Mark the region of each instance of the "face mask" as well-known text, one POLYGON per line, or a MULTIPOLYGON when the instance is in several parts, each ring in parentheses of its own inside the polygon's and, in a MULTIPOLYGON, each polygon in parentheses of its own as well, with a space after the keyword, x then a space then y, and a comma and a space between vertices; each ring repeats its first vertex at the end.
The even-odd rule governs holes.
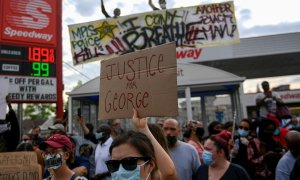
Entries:
POLYGON ((104 133, 102 132, 98 133, 95 133, 95 137, 97 140, 101 139, 104 135, 104 133))
POLYGON ((274 132, 273 134, 276 135, 276 136, 280 134, 280 131, 278 127, 274 132))
POLYGON ((57 169, 62 166, 63 162, 62 155, 58 153, 56 154, 48 154, 45 158, 45 165, 46 169, 53 169, 53 170, 57 169))
POLYGON ((248 134, 249 132, 243 129, 238 129, 238 132, 241 137, 245 137, 249 135, 248 134))
MULTIPOLYGON (((145 165, 148 161, 145 162, 141 165, 137 165, 136 169, 135 169, 131 171, 125 170, 122 165, 121 163, 119 169, 119 170, 115 172, 114 172, 111 174, 112 178, 112 180, 138 180, 142 179, 140 177, 140 168, 145 165)), ((149 178, 150 174, 150 171, 146 178, 145 180, 147 180, 149 178)))
POLYGON ((202 156, 202 157, 204 164, 208 166, 214 163, 212 156, 212 153, 208 151, 204 150, 202 156))
POLYGON ((160 6, 162 9, 166 9, 166 3, 162 3, 164 4, 160 4, 160 6))
POLYGON ((176 143, 177 141, 177 137, 175 136, 167 136, 167 139, 169 147, 173 147, 176 143))

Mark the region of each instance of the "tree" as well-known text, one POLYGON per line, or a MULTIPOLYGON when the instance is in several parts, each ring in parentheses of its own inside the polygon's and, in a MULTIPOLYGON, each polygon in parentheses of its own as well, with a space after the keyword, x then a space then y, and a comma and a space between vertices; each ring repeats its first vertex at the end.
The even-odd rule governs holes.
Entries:
POLYGON ((39 103, 35 104, 27 104, 27 105, 24 111, 24 119, 35 120, 45 120, 49 119, 50 116, 54 115, 54 114, 56 110, 55 106, 52 105, 54 104, 50 104, 39 103))

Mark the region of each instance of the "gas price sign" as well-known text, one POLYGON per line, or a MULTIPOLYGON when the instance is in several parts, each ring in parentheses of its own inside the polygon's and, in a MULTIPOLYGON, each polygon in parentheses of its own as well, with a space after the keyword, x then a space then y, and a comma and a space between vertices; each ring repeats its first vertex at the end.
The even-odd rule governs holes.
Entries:
POLYGON ((4 45, 0 44, 0 76, 4 77, 9 83, 9 93, 13 101, 18 102, 56 102, 57 98, 56 91, 57 84, 56 73, 56 58, 55 49, 48 47, 26 46, 16 46, 4 45))
POLYGON ((55 52, 54 48, 36 47, 32 46, 26 47, 14 46, 0 45, 0 65, 1 67, 0 74, 5 75, 20 75, 24 76, 43 77, 56 77, 56 70, 55 66, 56 62, 55 57, 55 52))

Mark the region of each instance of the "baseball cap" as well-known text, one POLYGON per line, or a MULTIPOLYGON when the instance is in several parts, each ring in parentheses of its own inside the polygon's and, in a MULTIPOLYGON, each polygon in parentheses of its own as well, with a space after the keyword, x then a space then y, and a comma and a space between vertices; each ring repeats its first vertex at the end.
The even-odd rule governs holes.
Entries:
POLYGON ((65 131, 65 128, 63 124, 59 123, 56 124, 47 128, 50 130, 56 130, 65 131))
POLYGON ((65 147, 71 150, 73 149, 73 145, 70 139, 65 135, 57 134, 55 134, 51 136, 45 141, 40 144, 39 147, 42 150, 44 150, 48 147, 46 146, 50 146, 54 148, 60 148, 65 147))

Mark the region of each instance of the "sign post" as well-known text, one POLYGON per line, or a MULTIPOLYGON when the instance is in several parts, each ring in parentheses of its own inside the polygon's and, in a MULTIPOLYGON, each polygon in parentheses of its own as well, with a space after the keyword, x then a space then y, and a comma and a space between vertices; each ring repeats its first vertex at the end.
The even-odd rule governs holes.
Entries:
POLYGON ((1 3, 1 12, 0 16, 1 20, 0 29, 0 76, 9 80, 9 91, 13 102, 22 103, 57 103, 56 109, 57 117, 62 117, 63 113, 63 104, 62 93, 63 89, 62 74, 62 40, 61 36, 62 12, 62 4, 61 0, 38 0, 40 1, 30 0, 25 1, 19 0, 3 0, 1 3))

